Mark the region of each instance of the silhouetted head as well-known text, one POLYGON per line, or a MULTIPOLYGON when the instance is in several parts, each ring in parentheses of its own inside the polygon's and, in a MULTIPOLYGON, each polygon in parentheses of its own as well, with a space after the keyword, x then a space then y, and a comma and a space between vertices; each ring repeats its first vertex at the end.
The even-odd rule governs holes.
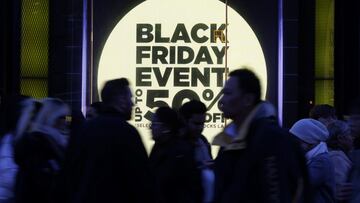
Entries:
POLYGON ((346 152, 350 151, 353 147, 353 138, 352 138, 349 124, 345 122, 340 120, 336 120, 336 121, 328 125, 329 137, 327 141, 327 145, 331 148, 335 150, 342 150, 342 151, 346 152))
POLYGON ((326 126, 327 126, 337 120, 335 108, 333 106, 326 104, 322 104, 320 105, 316 105, 311 109, 309 114, 310 118, 317 120, 321 122, 326 126))
POLYGON ((207 109, 205 105, 205 104, 200 101, 196 100, 192 100, 190 101, 185 103, 180 107, 179 112, 181 117, 183 121, 187 132, 191 137, 195 137, 200 136, 204 128, 204 124, 205 122, 207 109))
POLYGON ((152 118, 151 128, 153 140, 157 142, 162 142, 169 139, 173 136, 177 136, 181 125, 180 124, 180 120, 178 116, 177 112, 169 107, 159 107, 156 111, 152 118))
POLYGON ((295 136, 300 142, 302 148, 306 151, 308 151, 322 142, 326 142, 329 136, 329 132, 324 124, 314 119, 308 118, 304 119, 302 119, 298 121, 290 128, 289 132, 295 136))
POLYGON ((111 80, 106 82, 101 92, 101 96, 104 108, 107 109, 112 109, 117 111, 123 114, 127 120, 131 120, 131 116, 132 108, 134 104, 132 101, 132 94, 130 89, 128 80, 124 78, 119 78, 121 79, 117 79, 111 80))
POLYGON ((248 69, 238 69, 233 71, 229 74, 229 78, 226 82, 224 87, 222 91, 223 95, 219 102, 219 109, 224 113, 224 117, 233 119, 234 120, 241 117, 245 117, 261 100, 261 90, 260 81, 258 77, 253 72, 248 69))
POLYGON ((34 120, 33 131, 34 131, 38 128, 36 127, 46 126, 51 127, 57 129, 61 131, 67 131, 69 127, 69 123, 66 119, 71 113, 71 111, 68 105, 61 100, 56 98, 46 98, 41 101, 41 107, 36 116, 34 120))

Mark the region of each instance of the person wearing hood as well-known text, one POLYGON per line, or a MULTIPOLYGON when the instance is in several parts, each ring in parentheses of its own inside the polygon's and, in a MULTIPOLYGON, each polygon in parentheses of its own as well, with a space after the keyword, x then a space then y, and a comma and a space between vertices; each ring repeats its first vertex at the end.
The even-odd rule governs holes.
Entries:
POLYGON ((219 108, 224 114, 225 118, 230 118, 233 122, 226 126, 223 132, 217 135, 213 140, 213 144, 221 147, 218 155, 215 161, 215 203, 265 202, 269 203, 276 202, 286 203, 291 202, 299 202, 306 182, 306 172, 304 156, 299 147, 286 130, 280 128, 276 119, 274 106, 267 102, 261 101, 261 91, 260 82, 257 76, 251 71, 247 69, 239 69, 231 72, 223 90, 223 94, 219 102, 219 108))
POLYGON ((13 203, 14 201, 15 186, 17 173, 18 173, 18 166, 15 162, 14 157, 14 144, 16 140, 20 138, 27 129, 32 121, 38 109, 36 107, 38 102, 33 99, 22 96, 14 96, 16 97, 11 97, 10 102, 6 102, 7 117, 6 128, 6 134, 0 140, 0 203, 13 203))
POLYGON ((70 113, 69 107, 61 100, 53 98, 47 98, 41 101, 41 107, 34 120, 30 125, 26 133, 19 135, 15 137, 15 160, 19 167, 15 192, 15 203, 30 203, 34 202, 39 203, 46 203, 50 202, 53 188, 57 181, 58 175, 62 167, 64 159, 65 151, 67 145, 68 133, 68 126, 66 118, 70 113))
POLYGON ((309 190, 311 193, 311 203, 328 203, 335 202, 335 175, 334 166, 331 160, 326 142, 329 136, 329 133, 325 125, 318 121, 313 119, 301 119, 294 124, 289 131, 295 136, 306 153, 306 158, 309 175, 310 188, 309 190))

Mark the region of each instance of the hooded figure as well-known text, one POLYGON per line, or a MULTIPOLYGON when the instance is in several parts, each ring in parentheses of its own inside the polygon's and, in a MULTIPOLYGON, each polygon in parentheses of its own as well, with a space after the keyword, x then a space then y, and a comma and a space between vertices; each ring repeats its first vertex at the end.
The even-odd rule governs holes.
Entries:
POLYGON ((325 143, 329 136, 329 133, 325 125, 318 121, 313 119, 302 119, 297 122, 291 127, 290 131, 298 140, 300 144, 306 153, 307 165, 309 173, 309 177, 310 187, 309 191, 311 191, 312 201, 310 202, 319 203, 328 203, 335 202, 335 177, 334 167, 331 161, 326 143, 325 143))
POLYGON ((13 146, 15 138, 22 135, 31 122, 32 116, 36 111, 35 105, 37 102, 33 99, 21 97, 17 97, 11 98, 11 102, 6 103, 6 108, 9 112, 7 115, 6 134, 0 140, 0 203, 7 202, 13 202, 15 189, 16 178, 18 171, 18 166, 15 162, 14 157, 14 151, 13 146))
POLYGON ((70 113, 69 107, 61 100, 53 98, 47 98, 42 101, 42 105, 39 111, 36 115, 34 121, 29 124, 28 130, 20 134, 15 137, 15 160, 19 167, 15 192, 15 203, 30 203, 34 202, 39 203, 46 203, 50 202, 51 196, 55 185, 58 179, 58 175, 62 167, 67 143, 68 124, 66 118, 70 113))

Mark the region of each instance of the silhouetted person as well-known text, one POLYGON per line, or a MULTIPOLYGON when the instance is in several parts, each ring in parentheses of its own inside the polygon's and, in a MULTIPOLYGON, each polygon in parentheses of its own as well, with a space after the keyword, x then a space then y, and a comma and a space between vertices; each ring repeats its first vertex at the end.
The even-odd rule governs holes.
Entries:
POLYGON ((338 120, 328 126, 327 128, 329 132, 329 137, 326 142, 328 147, 330 156, 334 164, 335 168, 335 179, 337 184, 343 183, 347 181, 349 172, 351 168, 352 164, 351 160, 349 159, 348 155, 353 148, 353 140, 351 136, 351 132, 348 123, 338 120))
POLYGON ((353 163, 353 166, 351 171, 350 172, 349 180, 352 184, 352 190, 353 188, 351 200, 348 202, 352 203, 356 203, 360 202, 360 99, 357 99, 352 102, 350 109, 349 122, 350 126, 351 134, 353 138, 354 149, 350 154, 351 159, 353 163))
POLYGON ((221 146, 221 149, 215 162, 215 173, 216 187, 215 200, 219 203, 231 203, 252 202, 261 203, 265 202, 269 203, 276 202, 288 203, 293 201, 297 202, 301 191, 304 189, 304 174, 306 171, 303 155, 300 151, 299 147, 288 133, 279 127, 275 115, 275 110, 271 104, 266 102, 262 102, 260 98, 261 93, 260 82, 256 75, 251 71, 247 69, 238 69, 230 73, 223 89, 223 95, 219 102, 219 108, 224 114, 225 118, 230 118, 233 122, 226 126, 223 132, 218 135, 214 138, 213 144, 221 146))
POLYGON ((20 123, 24 124, 27 128, 31 118, 25 114, 28 108, 34 109, 34 100, 25 98, 20 96, 13 96, 6 99, 4 107, 6 115, 5 130, 6 133, 4 135, 0 135, 0 203, 13 203, 14 201, 15 186, 17 173, 18 171, 18 166, 15 162, 14 157, 14 151, 13 146, 16 135, 22 134, 24 130, 20 129, 22 125, 20 123), (21 122, 18 121, 21 120, 21 122))
POLYGON ((353 139, 351 133, 350 126, 345 122, 340 120, 336 120, 336 121, 328 125, 329 137, 326 143, 327 143, 329 150, 329 154, 335 169, 336 196, 337 201, 341 201, 350 200, 352 193, 352 184, 348 182, 349 180, 349 175, 352 168, 353 164, 348 154, 353 150, 353 139))
POLYGON ((204 103, 200 101, 196 100, 191 100, 191 101, 184 103, 179 110, 180 115, 184 123, 183 136, 194 145, 195 149, 195 158, 198 167, 201 172, 202 184, 203 194, 204 192, 203 202, 212 202, 214 195, 214 183, 215 179, 214 174, 212 167, 213 163, 211 152, 211 147, 206 137, 202 134, 204 127, 207 109, 204 103))
POLYGON ((91 119, 96 118, 99 114, 100 116, 102 106, 102 102, 95 102, 91 104, 87 109, 86 115, 86 119, 91 119))
POLYGON ((131 125, 127 121, 131 119, 131 114, 133 105, 132 96, 127 78, 109 80, 105 85, 101 92, 101 96, 103 103, 103 108, 101 113, 98 117, 86 121, 80 130, 80 134, 75 136, 75 140, 73 144, 73 149, 70 153, 64 174, 65 184, 63 187, 65 191, 59 198, 61 203, 67 202, 76 203, 107 203, 130 202, 135 203, 152 202, 148 161, 147 155, 139 134, 137 130, 131 125))
POLYGON ((310 110, 309 117, 313 119, 317 120, 324 124, 326 126, 336 121, 337 120, 335 108, 333 106, 326 104, 319 104, 321 105, 316 105, 310 110))
POLYGON ((325 143, 329 136, 329 132, 324 124, 314 119, 301 119, 294 124, 291 128, 290 131, 298 140, 306 153, 307 166, 309 173, 309 178, 310 186, 309 190, 311 193, 311 199, 308 203, 322 203, 335 202, 335 177, 334 166, 331 160, 326 143, 325 143))
POLYGON ((68 126, 66 118, 70 113, 70 109, 65 103, 58 99, 51 98, 47 98, 41 101, 42 105, 33 122, 25 134, 21 135, 17 135, 15 147, 15 158, 16 162, 19 166, 19 170, 17 178, 16 193, 16 203, 49 203, 51 200, 52 191, 57 181, 58 175, 62 167, 65 156, 65 151, 67 146, 68 132, 68 126))
POLYGON ((354 140, 354 149, 360 149, 360 99, 355 99, 357 100, 353 101, 350 107, 349 117, 349 121, 351 133, 354 140))
POLYGON ((176 112, 168 107, 160 107, 153 116, 151 125, 152 137, 155 143, 150 155, 151 166, 154 176, 156 203, 202 203, 202 195, 200 174, 194 156, 194 145, 183 138, 179 135, 180 121, 176 112))

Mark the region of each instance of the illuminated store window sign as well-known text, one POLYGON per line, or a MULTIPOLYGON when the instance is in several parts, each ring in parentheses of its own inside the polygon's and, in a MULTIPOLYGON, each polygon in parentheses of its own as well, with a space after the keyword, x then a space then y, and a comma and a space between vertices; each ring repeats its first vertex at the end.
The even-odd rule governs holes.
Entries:
POLYGON ((131 123, 139 129, 148 150, 152 145, 149 127, 152 114, 157 107, 166 105, 177 108, 190 99, 198 99, 205 103, 209 109, 204 133, 210 141, 224 126, 224 119, 217 105, 225 79, 225 57, 230 71, 243 66, 251 67, 262 81, 263 91, 263 99, 267 86, 267 74, 265 58, 260 44, 254 32, 244 19, 233 9, 229 7, 228 16, 228 27, 225 23, 225 4, 217 0, 147 0, 134 8, 119 21, 109 36, 104 46, 99 63, 98 72, 98 86, 100 91, 105 81, 116 78, 125 77, 129 79, 133 89, 135 106, 131 123))

